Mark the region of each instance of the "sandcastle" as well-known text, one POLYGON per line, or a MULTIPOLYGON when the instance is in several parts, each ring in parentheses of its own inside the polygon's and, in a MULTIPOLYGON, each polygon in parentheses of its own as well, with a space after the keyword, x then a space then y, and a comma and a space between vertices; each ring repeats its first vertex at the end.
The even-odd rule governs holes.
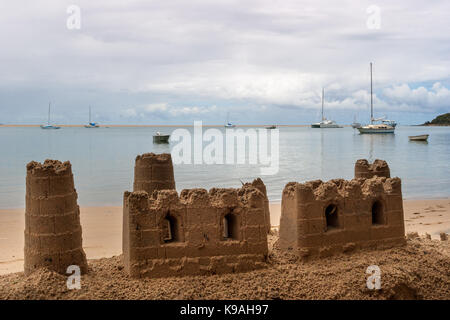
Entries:
POLYGON ((63 162, 52 160, 46 160, 43 164, 36 162, 31 162, 27 165, 26 192, 25 228, 24 269, 26 275, 41 267, 46 267, 59 273, 65 274, 68 266, 73 265, 79 266, 82 273, 88 272, 86 257, 82 247, 82 232, 80 222, 79 208, 77 204, 77 197, 70 162, 63 162))
POLYGON ((270 223, 267 198, 263 182, 256 180, 251 184, 246 184, 239 189, 220 189, 214 188, 209 191, 202 189, 182 190, 179 196, 176 190, 170 155, 145 154, 136 158, 134 192, 124 192, 123 219, 123 254, 125 269, 132 277, 156 277, 213 274, 247 271, 264 267, 268 251, 267 234, 270 223))
POLYGON ((134 178, 133 191, 145 191, 151 195, 154 190, 175 189, 174 171, 170 153, 161 154, 147 153, 136 157, 135 163, 134 178))
POLYGON ((390 178, 390 170, 388 165, 386 161, 377 159, 371 164, 365 159, 358 159, 355 164, 355 178, 371 178, 375 176, 382 177, 390 178))
POLYGON ((375 248, 382 248, 405 244, 405 234, 401 186, 401 180, 397 178, 374 177, 367 179, 360 178, 349 181, 338 178, 324 183, 319 180, 306 182, 302 184, 293 182, 287 184, 283 191, 282 200, 282 209, 280 223, 280 235, 279 244, 281 248, 293 250, 300 257, 305 259, 316 256, 322 257, 341 252, 348 252, 358 248, 370 247, 375 248))
POLYGON ((239 189, 212 189, 208 192, 204 189, 183 190, 179 196, 175 190, 166 190, 154 191, 150 197, 146 192, 124 192, 123 250, 125 269, 132 277, 154 277, 211 274, 246 271, 264 267, 268 251, 267 240, 267 230, 264 206, 264 195, 255 187, 244 186, 239 189))

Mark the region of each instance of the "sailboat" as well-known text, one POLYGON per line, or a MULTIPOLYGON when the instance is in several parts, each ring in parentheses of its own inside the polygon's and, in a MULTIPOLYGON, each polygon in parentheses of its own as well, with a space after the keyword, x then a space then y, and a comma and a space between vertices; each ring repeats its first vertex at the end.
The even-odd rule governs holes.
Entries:
POLYGON ((225 128, 233 128, 236 126, 230 122, 229 119, 229 111, 227 114, 227 123, 225 124, 225 128))
POLYGON ((322 119, 321 121, 317 123, 314 123, 310 126, 313 128, 342 128, 342 126, 339 126, 335 121, 331 120, 327 120, 324 116, 324 90, 322 87, 322 119))
POLYGON ((361 123, 357 122, 357 119, 355 114, 353 122, 351 125, 353 129, 356 129, 361 127, 362 126, 361 123))
POLYGON ((48 118, 47 125, 41 125, 40 127, 43 129, 60 129, 60 127, 58 126, 54 126, 50 124, 50 116, 51 104, 49 101, 48 114, 48 118))
POLYGON ((99 125, 97 123, 93 122, 91 122, 91 108, 89 105, 89 124, 84 126, 86 127, 84 128, 99 128, 99 125))
POLYGON ((382 120, 383 119, 375 119, 373 116, 373 92, 372 71, 372 63, 370 63, 371 88, 371 117, 370 124, 368 125, 357 128, 361 134, 366 134, 387 133, 394 133, 396 127, 382 122, 381 124, 374 124, 374 122, 382 120))

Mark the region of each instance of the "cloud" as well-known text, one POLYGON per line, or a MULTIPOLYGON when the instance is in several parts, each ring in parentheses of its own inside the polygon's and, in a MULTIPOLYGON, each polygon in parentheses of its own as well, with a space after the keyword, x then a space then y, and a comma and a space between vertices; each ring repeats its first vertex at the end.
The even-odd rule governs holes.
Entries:
POLYGON ((412 90, 408 84, 403 84, 395 86, 391 88, 386 88, 382 93, 394 104, 401 105, 405 104, 425 109, 439 109, 443 107, 450 107, 450 90, 442 85, 440 82, 435 82, 432 86, 430 90, 422 86, 412 90))
POLYGON ((154 117, 164 118, 190 115, 197 116, 215 112, 218 110, 217 106, 206 106, 202 107, 196 106, 172 106, 167 103, 155 103, 157 104, 152 104, 130 108, 125 109, 121 112, 121 116, 126 118, 133 119, 144 119, 154 117))
POLYGON ((214 118, 219 112, 221 117, 228 111, 239 112, 240 121, 272 121, 275 115, 279 121, 291 122, 295 111, 307 110, 306 121, 310 110, 320 108, 320 90, 325 86, 328 112, 368 108, 369 72, 368 63, 373 60, 376 110, 411 110, 427 113, 448 109, 448 85, 450 81, 450 37, 448 15, 450 4, 447 0, 438 0, 428 3, 416 0, 376 1, 381 10, 381 30, 367 29, 367 8, 374 3, 370 1, 292 0, 277 2, 270 0, 192 0, 154 1, 120 0, 76 1, 81 10, 81 30, 66 29, 67 8, 72 2, 43 0, 24 7, 20 2, 1 2, 0 7, 0 34, 2 71, 0 75, 0 106, 12 120, 36 119, 49 100, 59 100, 54 113, 70 121, 82 121, 83 115, 76 114, 80 105, 96 104, 96 113, 107 115, 112 122, 122 119, 143 119, 150 116, 167 121, 189 121, 194 117, 214 118), (279 115, 279 108, 293 112, 279 115), (255 109, 261 110, 262 106, 266 108, 264 112, 254 113, 255 109))

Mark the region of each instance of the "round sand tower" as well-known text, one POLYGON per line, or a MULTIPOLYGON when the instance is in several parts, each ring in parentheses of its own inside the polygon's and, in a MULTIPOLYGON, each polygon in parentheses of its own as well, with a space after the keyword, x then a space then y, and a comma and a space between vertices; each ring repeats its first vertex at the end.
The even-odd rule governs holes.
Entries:
POLYGON ((382 177, 390 178, 390 170, 388 165, 386 161, 377 159, 371 164, 365 159, 358 159, 355 164, 355 178, 362 178, 369 179, 375 176, 382 177))
POLYGON ((146 191, 150 196, 154 190, 158 190, 175 189, 175 184, 174 173, 171 155, 166 153, 162 154, 147 153, 136 157, 134 175, 133 191, 146 191))
POLYGON ((264 203, 265 219, 267 232, 270 233, 271 228, 270 217, 270 208, 269 201, 268 199, 266 186, 260 178, 258 178, 254 180, 253 181, 250 185, 257 188, 264 196, 264 203))
POLYGON ((43 164, 34 161, 27 164, 26 193, 24 267, 25 274, 29 274, 42 267, 46 267, 59 273, 65 274, 69 265, 78 265, 82 273, 87 273, 87 263, 85 254, 82 247, 82 233, 78 203, 70 162, 62 162, 55 160, 46 160, 43 164))

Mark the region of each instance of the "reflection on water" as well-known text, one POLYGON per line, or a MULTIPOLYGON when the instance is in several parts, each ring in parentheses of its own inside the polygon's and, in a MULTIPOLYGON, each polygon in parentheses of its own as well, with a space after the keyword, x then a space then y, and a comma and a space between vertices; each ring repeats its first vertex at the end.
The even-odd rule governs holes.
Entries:
POLYGON ((410 140, 410 143, 422 144, 427 145, 428 143, 428 141, 424 140, 426 141, 414 140, 410 140))
MULTIPOLYGON (((350 128, 334 129, 323 129, 280 127, 280 167, 277 175, 262 177, 267 186, 269 198, 273 201, 280 200, 282 191, 286 183, 293 181, 302 182, 315 179, 352 178, 354 173, 354 164, 357 159, 365 158, 372 161, 378 158, 388 161, 393 176, 402 177, 404 196, 409 197, 448 197, 450 193, 450 128, 440 127, 398 127, 395 134, 371 134, 362 135, 350 128), (422 134, 425 132, 430 134, 429 142, 409 141, 408 135, 422 134)), ((0 127, 0 150, 4 150, 0 162, 0 208, 23 207, 24 203, 26 165, 30 160, 42 161, 48 158, 71 161, 78 193, 80 205, 121 205, 123 191, 132 189, 134 160, 136 155, 148 152, 162 153, 170 151, 172 145, 152 143, 152 136, 158 131, 170 133, 177 128, 100 128, 95 130, 80 128, 63 128, 59 130, 42 130, 38 128, 18 128, 0 127)), ((247 181, 260 176, 260 166, 248 165, 192 165, 175 165, 175 172, 177 189, 200 187, 240 187, 240 180, 247 181)))

